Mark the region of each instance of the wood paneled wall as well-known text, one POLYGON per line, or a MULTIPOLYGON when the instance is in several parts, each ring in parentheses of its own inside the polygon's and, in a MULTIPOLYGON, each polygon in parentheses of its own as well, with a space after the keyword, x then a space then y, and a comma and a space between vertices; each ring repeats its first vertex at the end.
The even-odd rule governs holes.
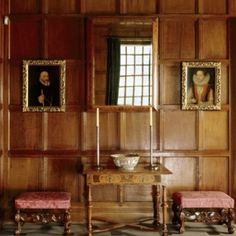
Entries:
MULTIPOLYGON (((168 197, 174 190, 221 190, 236 195, 236 186, 232 184, 231 167, 235 157, 231 155, 231 126, 230 68, 232 64, 230 56, 228 22, 236 13, 236 0, 68 0, 0 0, 0 77, 0 180, 1 200, 6 219, 12 218, 13 199, 19 192, 27 190, 66 190, 72 192, 73 205, 72 210, 74 221, 84 219, 84 179, 79 174, 82 156, 89 164, 95 161, 95 115, 86 111, 86 89, 85 70, 86 66, 85 49, 86 45, 85 28, 86 15, 146 15, 155 14, 160 18, 159 29, 159 94, 160 108, 155 115, 155 157, 171 170, 174 174, 165 178, 164 182, 168 187, 168 197), (66 113, 22 113, 21 91, 22 83, 22 59, 67 59, 66 77, 66 113), (182 111, 180 107, 181 87, 181 61, 205 60, 222 62, 222 111, 182 111), (3 16, 10 16, 10 25, 3 25, 3 16)), ((103 113, 101 115, 101 138, 102 160, 110 163, 109 154, 118 151, 136 150, 141 153, 143 163, 148 161, 149 136, 148 131, 148 113, 103 113)), ((117 187, 108 186, 103 188, 96 188, 93 193, 97 201, 101 201, 95 208, 103 210, 103 214, 115 214, 123 217, 150 214, 150 189, 146 187, 127 187, 125 193, 126 203, 122 209, 126 215, 118 213, 117 208, 111 209, 104 207, 103 201, 117 201, 117 187), (142 207, 135 201, 143 201, 142 207)))

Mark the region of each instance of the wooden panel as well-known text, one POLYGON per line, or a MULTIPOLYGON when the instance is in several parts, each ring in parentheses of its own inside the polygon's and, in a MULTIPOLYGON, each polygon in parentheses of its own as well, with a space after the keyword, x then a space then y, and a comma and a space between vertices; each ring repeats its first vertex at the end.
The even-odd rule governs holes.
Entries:
MULTIPOLYGON (((95 68, 96 72, 106 72, 107 70, 107 51, 106 47, 100 47, 98 52, 95 53, 95 68)), ((107 46, 106 40, 104 40, 104 42, 107 46)), ((103 39, 106 39, 104 36, 103 39)), ((98 43, 94 44, 97 45, 98 45, 98 43)), ((102 46, 102 43, 99 45, 102 46)), ((97 39, 96 35, 95 38, 97 39)))
POLYGON ((80 0, 69 0, 71 1, 65 0, 48 0, 48 13, 79 13, 80 11, 80 0))
POLYGON ((223 191, 227 193, 228 193, 228 174, 229 170, 228 165, 228 158, 226 157, 216 157, 206 158, 207 157, 203 158, 202 159, 200 170, 201 186, 200 190, 214 190, 223 191))
POLYGON ((164 132, 164 149, 169 150, 186 150, 192 150, 196 149, 196 116, 195 112, 173 111, 167 111, 163 114, 164 124, 163 128, 164 132))
POLYGON ((161 92, 162 104, 171 105, 180 104, 180 100, 181 90, 180 92, 181 86, 181 75, 180 64, 165 64, 161 65, 161 77, 160 75, 161 81, 161 86, 162 90, 159 92, 161 92))
POLYGON ((107 73, 104 72, 100 72, 96 74, 95 86, 94 93, 95 97, 96 105, 106 105, 106 100, 107 80, 107 76, 106 78, 107 73))
POLYGON ((83 23, 82 19, 73 17, 61 17, 63 18, 56 17, 48 18, 48 54, 50 58, 76 59, 82 59, 84 54, 83 53, 84 48, 83 45, 83 23))
POLYGON ((4 25, 2 24, 0 24, 0 61, 3 57, 4 53, 4 25))
POLYGON ((194 13, 195 11, 195 0, 160 0, 161 12, 162 13, 194 13))
POLYGON ((198 10, 199 8, 199 13, 204 14, 226 14, 227 12, 227 0, 199 0, 199 5, 198 10))
POLYGON ((105 186, 94 186, 92 189, 92 197, 94 201, 99 201, 106 202, 117 201, 118 199, 117 186, 107 185, 105 186))
POLYGON ((165 59, 188 58, 194 58, 195 56, 195 24, 194 20, 188 19, 186 21, 182 20, 170 19, 162 20, 164 19, 161 20, 160 29, 161 33, 160 38, 160 48, 161 58, 165 59))
POLYGON ((143 185, 139 186, 136 185, 132 186, 126 185, 128 186, 124 186, 124 192, 125 190, 124 199, 126 201, 135 201, 137 202, 142 201, 152 201, 152 188, 151 186, 147 186, 143 185))
POLYGON ((107 38, 109 35, 109 28, 105 25, 96 25, 96 27, 94 27, 94 38, 96 38, 95 42, 94 43, 95 52, 103 53, 107 51, 107 38))
POLYGON ((45 190, 64 191, 66 191, 71 192, 73 201, 78 201, 79 199, 79 194, 82 195, 79 191, 79 177, 77 168, 78 166, 78 160, 70 159, 58 159, 50 158, 45 160, 47 168, 45 184, 45 190))
POLYGON ((222 65, 222 70, 221 74, 222 72, 221 81, 221 103, 224 104, 228 104, 229 102, 229 83, 228 79, 229 75, 229 70, 228 66, 224 65, 222 65))
MULTIPOLYGON (((100 141, 101 149, 110 150, 117 149, 119 146, 119 140, 118 119, 118 114, 116 113, 100 113, 100 141)), ((96 128, 95 113, 83 113, 82 132, 82 148, 83 150, 87 150, 96 149, 96 128)))
MULTIPOLYGON (((0 183, 0 190, 3 195, 4 191, 6 191, 4 187, 5 185, 6 187, 6 183, 4 186, 4 179, 5 181, 4 177, 6 177, 6 174, 4 173, 9 173, 9 171, 5 169, 4 168, 3 159, 3 155, 2 155, 1 155, 0 168, 1 168, 0 183)), ((1 147, 1 151, 0 149, 1 154, 2 154, 2 145, 0 147, 1 147)), ((2 134, 1 137, 2 139, 2 134)))
POLYGON ((129 13, 133 14, 146 13, 144 14, 152 13, 156 13, 157 7, 157 1, 155 0, 144 0, 146 1, 140 0, 120 0, 121 4, 121 10, 120 8, 121 13, 125 13, 125 14, 129 13))
POLYGON ((10 103, 15 105, 18 104, 18 105, 22 104, 22 84, 22 67, 21 62, 10 63, 10 103))
POLYGON ((223 111, 221 112, 201 112, 200 115, 200 148, 205 150, 209 150, 213 149, 217 150, 224 149, 222 150, 228 149, 228 143, 229 139, 228 137, 229 133, 228 120, 228 113, 223 111))
POLYGON ((233 15, 235 16, 236 14, 236 0, 231 0, 229 1, 228 2, 228 12, 233 15))
POLYGON ((203 59, 225 58, 229 57, 228 56, 227 47, 227 26, 226 21, 222 20, 201 20, 200 23, 200 58, 203 59))
POLYGON ((105 105, 106 101, 106 95, 107 75, 107 38, 109 34, 109 29, 106 25, 105 28, 102 24, 102 26, 95 27, 94 34, 94 38, 96 38, 95 43, 95 92, 94 90, 95 96, 95 103, 98 105, 105 105))
MULTIPOLYGON (((4 77, 3 71, 4 73, 3 64, 4 63, 0 63, 0 84, 2 84, 2 81, 4 77)), ((2 109, 3 98, 2 94, 2 90, 0 88, 0 106, 2 109)), ((0 121, 1 123, 1 118, 0 121)))
MULTIPOLYGON (((236 106, 232 105, 231 110, 231 130, 230 128, 231 135, 231 139, 232 145, 231 143, 232 153, 231 161, 232 160, 231 164, 232 176, 232 194, 235 199, 236 199, 236 149, 236 106)), ((236 44, 232 43, 230 47, 230 51, 231 63, 230 67, 231 71, 231 76, 232 74, 230 87, 231 93, 231 100, 232 104, 234 104, 236 104, 236 95, 235 97, 236 91, 236 80, 235 82, 236 74, 236 44)), ((230 30, 229 28, 230 34, 230 41, 235 43, 236 39, 236 31, 234 30, 236 27, 236 18, 234 18, 230 20, 230 30)), ((235 6, 236 8, 236 3, 235 6)))
POLYGON ((15 197, 15 195, 23 191, 35 191, 40 190, 41 186, 40 187, 41 183, 42 173, 40 173, 41 160, 38 158, 33 159, 31 158, 12 158, 8 161, 10 162, 9 169, 8 190, 10 192, 10 196, 15 197))
POLYGON ((84 78, 84 66, 82 62, 77 62, 79 61, 74 62, 68 61, 66 63, 66 104, 69 105, 79 105, 83 106, 84 104, 85 99, 84 78))
POLYGON ((116 11, 116 0, 98 0, 100 1, 94 0, 81 0, 81 11, 84 13, 115 13, 116 11))
POLYGON ((41 9, 40 2, 41 1, 35 0, 26 0, 22 1, 16 0, 9 0, 10 4, 10 12, 11 14, 26 13, 39 13, 41 9))
POLYGON ((163 176, 163 184, 169 187, 166 189, 168 190, 168 194, 170 197, 172 193, 176 191, 195 190, 197 189, 198 181, 197 182, 198 170, 198 163, 197 158, 189 157, 172 157, 168 158, 164 158, 164 164, 168 169, 172 171, 173 175, 163 176))
POLYGON ((70 112, 66 113, 52 113, 48 114, 48 147, 46 147, 50 150, 77 150, 79 146, 79 117, 77 112, 70 112))
MULTIPOLYGON (((140 150, 144 149, 148 150, 150 147, 150 143, 149 118, 149 114, 148 112, 144 113, 136 113, 132 112, 134 113, 122 113, 121 120, 121 147, 122 149, 133 150, 140 150)), ((153 148, 155 149, 159 149, 159 137, 157 137, 157 136, 159 132, 159 126, 157 125, 159 122, 159 113, 157 112, 153 114, 153 148)))
POLYGON ((13 150, 19 149, 24 150, 40 150, 42 147, 42 128, 41 124, 42 118, 42 114, 38 113, 28 113, 16 112, 12 112, 10 116, 10 149, 13 150))
POLYGON ((11 20, 10 37, 10 48, 11 48, 10 52, 11 58, 39 58, 41 54, 42 50, 41 43, 42 42, 41 23, 39 20, 34 20, 34 18, 28 18, 30 19, 15 20, 11 20))

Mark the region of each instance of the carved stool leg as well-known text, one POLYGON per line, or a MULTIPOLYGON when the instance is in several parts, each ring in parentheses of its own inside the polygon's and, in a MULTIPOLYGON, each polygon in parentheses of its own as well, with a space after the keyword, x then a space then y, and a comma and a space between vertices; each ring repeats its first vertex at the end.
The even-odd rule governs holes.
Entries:
POLYGON ((15 215, 15 220, 16 224, 15 235, 20 235, 21 231, 21 219, 20 210, 18 209, 15 215))
POLYGON ((184 214, 183 209, 181 209, 180 212, 179 221, 180 219, 180 225, 179 232, 180 234, 184 233, 185 230, 184 227, 185 213, 184 214))
POLYGON ((228 212, 228 223, 227 221, 228 232, 229 234, 233 234, 234 232, 233 222, 234 220, 235 214, 234 213, 234 209, 229 209, 228 212))
POLYGON ((71 210, 67 209, 64 214, 64 221, 63 219, 64 223, 64 235, 68 235, 71 234, 70 225, 71 227, 71 218, 70 211, 71 210))

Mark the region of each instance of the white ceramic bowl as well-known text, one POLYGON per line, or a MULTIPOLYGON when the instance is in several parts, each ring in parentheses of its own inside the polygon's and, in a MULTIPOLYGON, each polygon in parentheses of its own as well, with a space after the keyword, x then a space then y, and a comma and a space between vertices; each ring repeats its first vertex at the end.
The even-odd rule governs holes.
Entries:
POLYGON ((132 154, 115 154, 111 155, 112 158, 115 165, 122 170, 127 171, 133 171, 135 167, 138 163, 140 156, 138 154, 134 154, 130 153, 132 154))

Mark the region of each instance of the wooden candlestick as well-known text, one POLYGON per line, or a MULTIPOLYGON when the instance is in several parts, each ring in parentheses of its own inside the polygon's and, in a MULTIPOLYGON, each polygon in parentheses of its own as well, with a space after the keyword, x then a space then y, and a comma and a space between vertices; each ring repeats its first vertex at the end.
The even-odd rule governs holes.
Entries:
POLYGON ((153 128, 150 124, 150 165, 152 168, 153 164, 153 128))
POLYGON ((159 165, 157 164, 154 165, 153 160, 153 120, 152 107, 150 107, 150 166, 149 166, 151 170, 159 170, 159 165))
POLYGON ((102 169, 101 168, 100 163, 100 134, 99 119, 99 108, 97 108, 96 111, 96 164, 95 168, 98 170, 102 169))

